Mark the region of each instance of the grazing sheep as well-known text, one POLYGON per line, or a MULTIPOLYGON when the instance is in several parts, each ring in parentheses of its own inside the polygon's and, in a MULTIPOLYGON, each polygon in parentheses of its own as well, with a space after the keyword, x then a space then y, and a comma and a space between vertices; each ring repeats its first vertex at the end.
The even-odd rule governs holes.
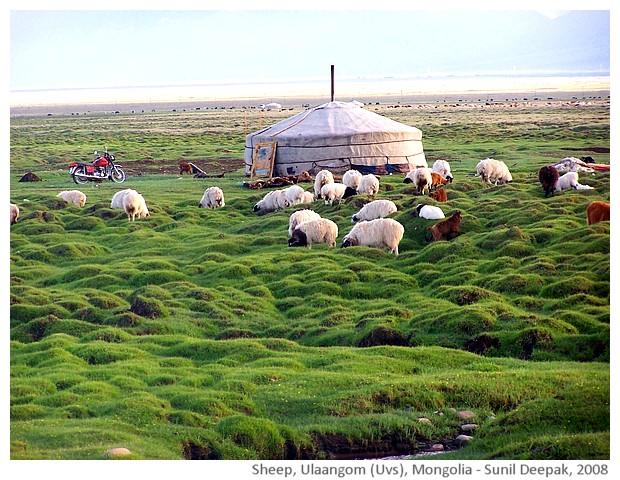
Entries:
POLYGON ((305 191, 301 186, 297 185, 292 185, 284 190, 286 199, 290 207, 291 206, 296 205, 302 203, 305 191))
POLYGON ((425 190, 430 190, 432 184, 432 180, 431 169, 427 167, 419 167, 414 170, 408 173, 405 179, 410 178, 417 190, 418 194, 423 194, 425 190))
POLYGON ((346 190, 348 187, 342 183, 329 183, 325 185, 321 188, 321 197, 325 199, 325 205, 333 205, 334 200, 338 200, 339 204, 341 203, 346 190))
POLYGON ((123 209, 123 199, 125 195, 131 191, 133 190, 131 189, 125 189, 115 193, 111 201, 110 208, 115 209, 123 209))
POLYGON ((446 218, 443 212, 439 207, 428 205, 421 204, 416 206, 416 212, 419 217, 433 220, 446 218))
POLYGON ((480 161, 477 165, 476 170, 477 171, 476 176, 480 176, 484 182, 498 184, 498 182, 505 183, 512 182, 513 178, 508 168, 503 161, 488 158, 480 161))
POLYGON ((432 181, 431 185, 430 190, 435 190, 441 185, 445 185, 452 182, 440 174, 436 172, 432 171, 431 170, 431 175, 432 181))
POLYGON ((128 221, 135 221, 135 217, 142 218, 148 217, 150 214, 147 208, 144 198, 141 194, 134 190, 130 190, 123 198, 123 207, 128 217, 128 221))
POLYGON ((431 232, 434 241, 440 240, 444 238, 448 240, 454 236, 459 235, 460 231, 461 216, 461 212, 457 210, 448 218, 439 222, 432 226, 426 229, 431 232))
POLYGON ((319 214, 313 211, 308 209, 300 210, 293 213, 289 218, 289 236, 291 236, 296 226, 305 221, 312 220, 316 220, 321 218, 319 214))
POLYGON ((69 203, 71 203, 79 207, 83 207, 86 202, 86 196, 83 192, 76 190, 71 190, 67 191, 63 191, 56 196, 69 203))
POLYGON ((286 208, 289 206, 286 197, 286 192, 283 190, 274 190, 267 193, 260 201, 255 204, 253 208, 253 212, 262 214, 271 212, 286 208))
POLYGON ((393 213, 397 212, 397 208, 393 201, 387 200, 374 200, 365 205, 355 214, 351 218, 351 222, 354 223, 361 221, 367 221, 385 217, 393 213))
POLYGON ((587 225, 592 225, 599 222, 604 221, 610 221, 610 203, 599 201, 592 201, 588 206, 586 210, 587 220, 587 225))
POLYGON ((558 170, 552 166, 547 165, 542 167, 539 171, 539 180, 545 192, 545 197, 549 197, 549 196, 554 194, 559 177, 558 170))
POLYGON ((373 174, 369 174, 361 176, 357 189, 357 194, 373 196, 378 193, 379 189, 379 178, 373 174))
POLYGON ((583 185, 578 182, 578 173, 574 171, 570 171, 560 176, 555 187, 555 192, 572 189, 579 190, 588 190, 594 188, 588 185, 583 185))
POLYGON ((324 185, 330 183, 334 183, 334 178, 332 172, 328 170, 320 170, 315 177, 314 186, 314 191, 315 199, 321 198, 321 190, 324 185))
POLYGON ((343 175, 342 179, 342 183, 351 188, 357 190, 362 175, 360 171, 352 169, 346 171, 343 175))
POLYGON ((357 246, 364 246, 380 248, 388 248, 391 253, 398 255, 398 246, 404 234, 404 228, 402 224, 390 218, 381 218, 373 220, 357 222, 348 234, 343 238, 342 247, 357 246))
POLYGON ((437 189, 437 190, 430 192, 429 196, 438 202, 446 202, 447 200, 447 192, 442 188, 437 189))
POLYGON ((221 208, 225 206, 224 194, 221 188, 216 186, 213 186, 206 189, 201 200, 198 205, 199 208, 208 208, 212 209, 221 208))
POLYGON ((20 212, 19 207, 15 204, 10 203, 10 224, 12 225, 16 223, 19 217, 20 212))
POLYGON ((310 249, 313 243, 326 243, 331 247, 335 247, 338 234, 338 227, 333 221, 323 218, 305 221, 297 225, 293 231, 288 241, 288 247, 305 246, 310 249))
POLYGON ((448 162, 444 160, 436 160, 432 167, 432 171, 438 173, 446 179, 450 183, 452 183, 453 179, 450 166, 448 162))
POLYGON ((301 202, 299 203, 304 204, 312 203, 314 200, 314 193, 310 191, 304 191, 301 202))

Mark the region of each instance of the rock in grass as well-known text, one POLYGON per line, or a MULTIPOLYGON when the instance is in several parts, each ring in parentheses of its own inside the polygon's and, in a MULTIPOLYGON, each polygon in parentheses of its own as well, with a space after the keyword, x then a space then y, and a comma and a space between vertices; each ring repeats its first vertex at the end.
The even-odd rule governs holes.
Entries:
POLYGON ((473 432, 478 426, 479 425, 472 423, 468 423, 470 424, 465 424, 460 427, 463 432, 473 432))
POLYGON ((120 447, 116 447, 118 448, 113 448, 104 453, 104 457, 107 458, 113 458, 119 456, 123 456, 130 455, 131 451, 126 448, 120 447))
POLYGON ((469 421, 473 419, 475 415, 471 410, 465 410, 457 412, 457 415, 459 419, 465 421, 469 421))
POLYGON ((458 443, 466 443, 472 440, 473 438, 472 436, 461 434, 456 437, 455 440, 458 443))

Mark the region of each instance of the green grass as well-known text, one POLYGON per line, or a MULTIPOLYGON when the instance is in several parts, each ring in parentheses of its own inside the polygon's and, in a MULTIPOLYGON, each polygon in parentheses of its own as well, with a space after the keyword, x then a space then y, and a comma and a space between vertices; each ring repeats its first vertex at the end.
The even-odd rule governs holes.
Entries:
MULTIPOLYGON (((10 233, 11 459, 99 459, 107 449, 124 445, 136 459, 243 459, 328 458, 377 451, 415 451, 430 442, 448 442, 458 433, 459 421, 451 409, 473 409, 479 427, 468 447, 445 454, 444 458, 505 459, 609 459, 610 259, 609 222, 587 227, 584 210, 591 200, 610 200, 609 174, 581 176, 594 190, 565 192, 546 199, 536 177, 539 167, 573 153, 562 148, 609 147, 609 106, 538 108, 517 111, 457 109, 416 110, 404 108, 381 112, 422 129, 427 157, 451 160, 455 182, 447 187, 449 199, 442 209, 463 211, 462 235, 448 242, 429 243, 425 228, 433 222, 411 215, 418 201, 399 175, 382 177, 379 197, 393 199, 400 211, 393 216, 406 227, 399 257, 368 247, 293 249, 286 247, 289 210, 256 217, 251 206, 266 193, 242 187, 243 114, 203 112, 83 117, 21 117, 11 119, 11 201, 20 205, 21 217, 10 233), (72 185, 65 164, 82 159, 105 143, 130 173, 125 184, 72 185), (109 209, 113 192, 129 186, 144 194, 152 216, 130 223, 122 211, 109 209), (471 176, 477 162, 490 155, 510 165, 515 182, 495 188, 471 176), (229 171, 223 178, 196 179, 174 173, 180 157, 229 171), (218 211, 196 208, 206 187, 217 184, 226 192, 226 207, 218 211), (60 190, 78 187, 88 196, 85 208, 59 205, 55 197, 60 190), (44 181, 35 183, 17 182, 30 169, 44 181)), ((339 224, 339 240, 350 230, 355 201, 333 208, 317 202, 311 208, 339 224)), ((595 154, 598 162, 609 163, 609 154, 595 154)))

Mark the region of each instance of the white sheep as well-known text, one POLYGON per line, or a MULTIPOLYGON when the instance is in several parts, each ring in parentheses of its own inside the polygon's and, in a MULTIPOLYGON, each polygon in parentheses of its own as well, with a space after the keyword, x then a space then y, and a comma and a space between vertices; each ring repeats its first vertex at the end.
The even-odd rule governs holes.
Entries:
POLYGON ((436 219, 441 219, 446 218, 441 208, 434 206, 421 204, 416 206, 416 211, 418 216, 422 218, 435 220, 436 219))
POLYGON ((12 225, 16 223, 18 218, 19 218, 20 212, 19 207, 15 204, 10 203, 10 224, 12 225))
POLYGON ((451 169, 449 163, 444 160, 438 159, 433 163, 432 170, 433 171, 438 173, 448 180, 449 182, 453 182, 453 177, 451 173, 451 169))
POLYGON ((404 183, 413 183, 418 193, 419 194, 423 194, 426 189, 430 191, 432 184, 432 180, 431 169, 427 167, 419 167, 415 169, 408 172, 403 182, 404 183))
POLYGON ((274 196, 275 202, 278 207, 278 209, 283 209, 287 208, 291 205, 290 204, 287 198, 285 189, 280 189, 282 190, 277 190, 274 192, 274 196))
POLYGON ((343 238, 342 247, 357 246, 364 246, 380 248, 388 248, 391 253, 398 255, 398 246, 404 235, 404 228, 402 224, 390 218, 380 218, 373 220, 360 222, 356 223, 348 234, 343 238))
POLYGON ((385 217, 393 213, 397 212, 397 208, 393 201, 381 199, 383 200, 375 200, 370 202, 365 205, 355 214, 351 218, 351 222, 354 223, 361 221, 367 221, 385 217))
POLYGON ((338 227, 333 221, 323 218, 305 221, 297 225, 293 231, 288 241, 288 247, 305 246, 310 249, 313 243, 326 243, 331 247, 335 247, 338 234, 338 227))
POLYGON ((286 197, 286 192, 283 190, 274 190, 269 192, 258 202, 254 205, 253 210, 256 213, 266 213, 275 211, 289 207, 286 197))
POLYGON ((225 206, 224 194, 221 188, 216 186, 212 186, 207 188, 204 193, 202 198, 198 205, 199 208, 208 208, 212 209, 221 208, 225 206))
POLYGON ((361 177, 357 188, 357 193, 360 194, 374 196, 379 190, 379 178, 372 174, 368 174, 361 177))
POLYGON ((484 182, 498 184, 498 182, 505 183, 511 182, 513 180, 512 176, 504 162, 489 158, 480 161, 477 165, 476 170, 477 171, 476 176, 480 176, 484 182))
POLYGON ((357 190, 362 175, 360 171, 353 169, 351 169, 346 171, 343 175, 342 179, 342 183, 351 188, 357 190))
POLYGON ((305 191, 301 186, 297 185, 293 185, 283 190, 285 191, 285 197, 289 205, 290 206, 297 205, 302 203, 305 191))
POLYGON ((131 189, 126 189, 116 192, 112 198, 110 206, 111 209, 123 209, 123 197, 129 192, 133 190, 131 189))
POLYGON ((328 170, 320 170, 315 177, 314 186, 314 191, 315 199, 321 198, 321 189, 325 184, 330 183, 334 183, 334 178, 332 172, 328 170))
POLYGON ((579 190, 588 190, 594 188, 588 185, 583 185, 578 182, 578 173, 575 171, 569 171, 559 177, 555 189, 556 192, 572 189, 579 190))
POLYGON ((134 190, 130 190, 123 198, 123 207, 128 217, 128 221, 135 221, 135 217, 142 218, 148 217, 150 214, 146 205, 145 199, 141 194, 134 190))
POLYGON ((313 203, 315 199, 314 193, 310 191, 304 191, 304 193, 302 197, 302 201, 299 203, 304 204, 313 203))
POLYGON ((340 204, 347 189, 347 186, 342 183, 335 183, 329 183, 325 185, 321 188, 321 196, 325 201, 325 205, 333 205, 333 202, 337 199, 340 204))
POLYGON ((289 236, 291 236, 296 226, 305 221, 312 220, 316 220, 321 218, 319 214, 313 211, 308 209, 300 210, 293 213, 289 218, 289 236))
POLYGON ((70 190, 66 191, 59 192, 57 196, 68 203, 71 203, 79 207, 83 207, 86 202, 86 195, 82 192, 78 190, 70 190))

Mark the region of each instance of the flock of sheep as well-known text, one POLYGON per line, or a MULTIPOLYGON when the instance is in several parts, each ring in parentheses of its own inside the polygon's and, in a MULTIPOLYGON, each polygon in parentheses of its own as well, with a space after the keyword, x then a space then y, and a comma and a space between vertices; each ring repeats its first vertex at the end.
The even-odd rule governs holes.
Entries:
MULTIPOLYGON (((281 189, 270 191, 254 205, 253 212, 263 214, 298 205, 309 204, 322 199, 326 205, 340 204, 342 200, 353 195, 367 195, 373 199, 351 217, 353 228, 342 240, 342 247, 364 246, 388 249, 390 253, 398 255, 399 244, 405 234, 403 225, 389 216, 397 212, 397 206, 391 200, 374 198, 379 191, 379 178, 372 174, 364 174, 352 169, 343 174, 341 182, 336 182, 331 171, 325 169, 318 172, 314 179, 314 191, 307 191, 297 184, 281 189)), ((290 214, 288 247, 304 246, 310 249, 313 244, 324 243, 334 248, 339 232, 336 223, 319 215, 311 209, 302 209, 290 214)), ((448 193, 441 186, 454 182, 449 163, 444 160, 436 160, 432 167, 418 167, 407 174, 403 183, 412 183, 418 194, 427 194, 438 202, 446 202, 448 193)), ((460 233, 461 211, 455 211, 447 220, 440 207, 426 204, 420 204, 415 207, 413 214, 422 218, 441 221, 427 228, 434 241, 452 238, 460 233)), ((560 176, 559 172, 567 163, 543 166, 539 172, 539 179, 546 197, 567 189, 591 189, 591 186, 579 184, 577 171, 569 171, 560 176)), ((132 188, 115 192, 110 205, 111 209, 123 209, 129 221, 150 216, 144 197, 132 188)), ((512 175, 504 162, 488 158, 479 162, 476 167, 476 175, 489 184, 507 183, 512 181, 512 175)), ((220 187, 212 186, 206 189, 197 207, 214 209, 225 207, 224 193, 220 187)), ((610 220, 608 202, 594 201, 587 208, 587 224, 610 220)), ((86 194, 77 190, 69 190, 58 193, 57 197, 82 208, 86 202, 86 194)), ((12 225, 20 218, 18 205, 11 204, 10 215, 12 225)))
MULTIPOLYGON (((363 174, 355 169, 345 171, 340 182, 336 181, 332 172, 325 169, 318 172, 314 179, 313 192, 306 191, 298 185, 293 185, 283 189, 271 191, 255 204, 253 211, 261 214, 275 211, 296 205, 307 204, 322 199, 326 205, 340 204, 345 199, 353 195, 367 195, 373 199, 351 217, 351 221, 354 225, 350 232, 342 238, 342 247, 361 246, 385 248, 391 253, 398 255, 398 247, 404 235, 404 226, 388 216, 397 212, 397 207, 391 200, 374 198, 379 191, 380 178, 373 174, 363 174)), ((289 247, 310 247, 314 244, 323 243, 335 248, 339 232, 336 223, 329 219, 323 218, 312 209, 304 209, 294 212, 289 218, 289 247)), ((437 159, 432 168, 419 167, 405 177, 405 183, 414 183, 417 191, 422 194, 426 192, 430 194, 438 193, 437 186, 451 183, 453 179, 448 162, 437 159)), ((460 219, 460 212, 456 211, 450 218, 428 228, 434 239, 449 238, 459 233, 460 219)), ((423 218, 440 220, 446 218, 440 208, 429 205, 421 205, 416 211, 417 215, 423 218)), ((448 198, 443 190, 443 201, 448 198)))

